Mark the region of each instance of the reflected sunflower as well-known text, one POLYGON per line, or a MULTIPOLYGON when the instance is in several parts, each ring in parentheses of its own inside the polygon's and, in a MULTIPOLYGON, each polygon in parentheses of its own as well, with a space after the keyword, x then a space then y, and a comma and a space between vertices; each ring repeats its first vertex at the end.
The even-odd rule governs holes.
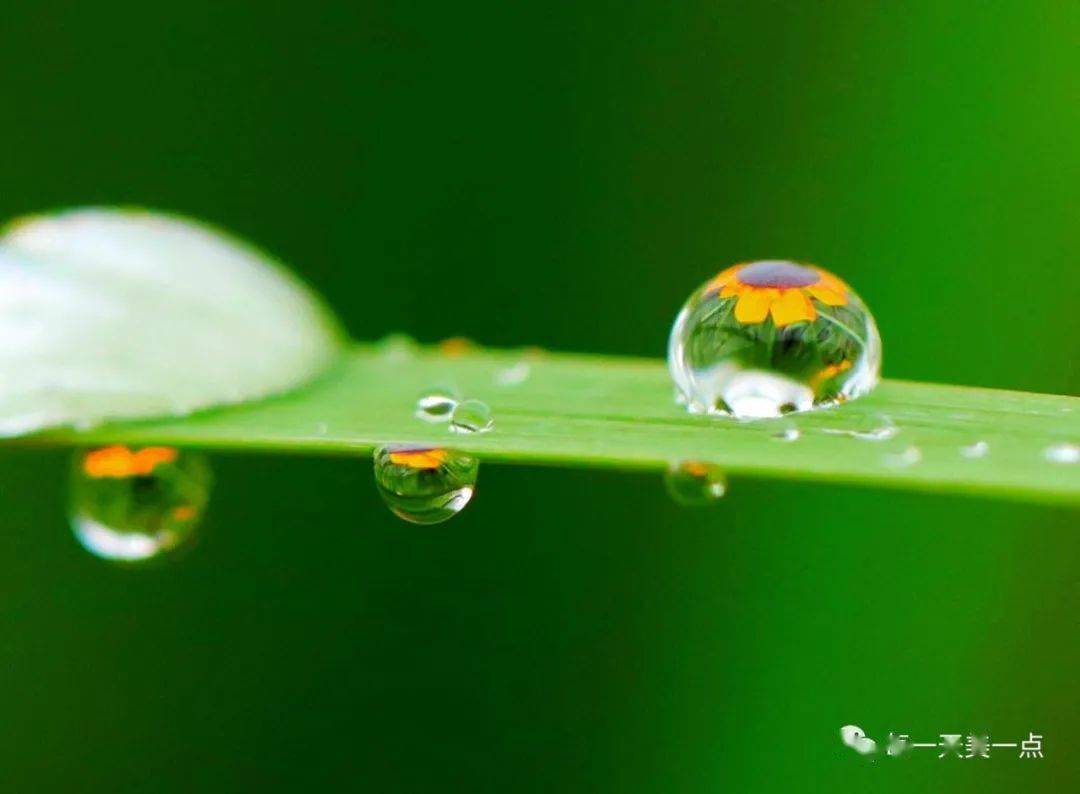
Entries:
POLYGON ((774 324, 779 327, 802 321, 814 321, 818 316, 813 300, 828 306, 845 306, 849 299, 849 288, 837 277, 820 268, 786 261, 761 261, 753 263, 736 265, 723 271, 707 284, 706 291, 718 293, 720 298, 736 298, 734 318, 741 324, 754 324, 763 322, 771 315, 774 324))

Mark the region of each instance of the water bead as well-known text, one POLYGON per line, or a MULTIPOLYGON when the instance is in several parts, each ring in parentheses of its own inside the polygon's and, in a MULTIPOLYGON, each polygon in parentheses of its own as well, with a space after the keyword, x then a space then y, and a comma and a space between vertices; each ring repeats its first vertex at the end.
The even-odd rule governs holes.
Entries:
POLYGON ((727 480, 721 469, 713 464, 694 461, 687 461, 671 465, 665 474, 665 485, 672 499, 681 505, 693 507, 706 506, 714 503, 725 495, 727 488, 727 480))
POLYGON ((136 449, 117 445, 78 453, 73 458, 70 488, 70 521, 76 540, 95 556, 116 562, 133 563, 164 556, 191 545, 209 498, 212 478, 209 466, 203 456, 167 447, 147 447, 136 449))
POLYGON ((410 523, 428 525, 443 522, 460 512, 471 499, 475 488, 479 463, 475 457, 449 449, 402 445, 391 445, 378 448, 374 454, 374 475, 377 488, 384 501, 394 514, 410 523))
POLYGON ((688 411, 745 418, 762 418, 828 407, 866 394, 878 383, 882 344, 873 318, 861 299, 847 284, 821 268, 792 262, 770 260, 732 266, 698 288, 684 305, 676 319, 669 340, 668 365, 688 411))
POLYGON ((422 392, 417 400, 414 413, 416 417, 428 422, 437 423, 449 421, 454 410, 458 404, 457 395, 450 389, 446 387, 433 387, 422 392))
POLYGON ((460 403, 454 408, 449 429, 453 432, 463 434, 482 433, 490 431, 495 426, 491 410, 487 404, 479 400, 469 399, 460 403))

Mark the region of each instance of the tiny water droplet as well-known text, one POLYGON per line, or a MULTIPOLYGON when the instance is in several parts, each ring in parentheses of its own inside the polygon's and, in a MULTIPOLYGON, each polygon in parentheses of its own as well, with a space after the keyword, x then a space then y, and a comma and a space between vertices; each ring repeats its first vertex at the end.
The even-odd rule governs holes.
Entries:
POLYGON ((438 349, 443 356, 454 358, 462 356, 471 352, 476 348, 476 344, 470 339, 465 337, 458 336, 444 339, 438 343, 438 349))
POLYGON ((1072 464, 1080 462, 1080 446, 1070 443, 1064 442, 1048 446, 1044 451, 1044 457, 1049 461, 1060 464, 1072 464))
POLYGON ((989 445, 986 441, 980 440, 968 445, 962 446, 959 451, 961 456, 970 459, 977 459, 985 457, 989 452, 989 445))
POLYGON ((884 456, 884 462, 888 465, 899 468, 904 468, 912 466, 918 463, 922 460, 922 452, 917 446, 911 445, 896 453, 889 453, 884 456))
POLYGON ((450 421, 452 415, 458 404, 457 395, 450 389, 446 387, 434 387, 423 391, 417 400, 414 413, 416 417, 428 422, 437 423, 450 421))
POLYGON ((774 432, 771 437, 777 440, 787 442, 793 442, 798 440, 801 436, 801 431, 793 425, 774 432))
POLYGON ((75 537, 84 548, 100 558, 121 563, 134 563, 162 557, 191 545, 209 497, 212 479, 210 468, 203 456, 169 447, 132 448, 117 445, 75 453, 71 472, 69 516, 75 537))
POLYGON ((671 374, 692 412, 748 418, 764 418, 828 407, 862 396, 873 388, 879 380, 881 343, 873 318, 857 294, 842 281, 821 268, 785 261, 760 261, 729 267, 693 293, 676 318, 669 340, 668 363, 671 374))
POLYGON ((449 428, 452 432, 466 434, 487 432, 493 429, 494 423, 491 410, 487 404, 479 400, 473 399, 468 399, 456 405, 453 411, 449 428))
POLYGON ((394 514, 410 523, 428 525, 443 522, 460 512, 470 500, 474 492, 479 463, 476 458, 454 450, 406 445, 389 445, 377 449, 374 454, 374 476, 379 493, 394 514))
POLYGON ((375 344, 376 349, 383 358, 392 361, 400 361, 410 358, 415 355, 419 347, 415 339, 405 333, 391 333, 379 340, 375 344))
POLYGON ((502 386, 515 386, 524 383, 529 377, 531 373, 531 365, 527 362, 522 361, 498 370, 495 374, 495 384, 502 386))
POLYGON ((877 418, 873 424, 867 427, 851 429, 843 428, 824 428, 822 432, 831 435, 845 436, 861 440, 878 442, 891 440, 899 434, 900 430, 889 417, 882 416, 877 418))
POLYGON ((322 436, 328 434, 329 430, 329 425, 325 422, 320 422, 316 424, 315 430, 316 434, 322 436))
POLYGON ((681 505, 694 507, 712 504, 724 496, 727 489, 727 480, 722 470, 714 464, 692 461, 688 461, 670 465, 665 475, 664 480, 666 488, 674 501, 681 505))

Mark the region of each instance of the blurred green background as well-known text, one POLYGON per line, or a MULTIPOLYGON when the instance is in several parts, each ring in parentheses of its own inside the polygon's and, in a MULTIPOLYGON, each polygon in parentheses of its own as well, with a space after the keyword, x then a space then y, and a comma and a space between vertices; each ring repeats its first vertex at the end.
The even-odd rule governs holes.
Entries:
MULTIPOLYGON (((282 256, 326 295, 358 339, 403 329, 426 341, 462 333, 484 343, 660 357, 674 312, 693 287, 727 264, 748 258, 789 257, 821 263, 854 284, 878 315, 887 376, 1073 394, 1080 388, 1078 179, 1080 175, 1080 6, 1073 3, 735 3, 719 2, 374 3, 25 4, 7 7, 0 37, 2 216, 86 203, 134 203, 189 213, 234 229, 282 256)), ((422 530, 396 522, 376 498, 368 461, 221 457, 203 544, 177 565, 120 571, 81 552, 66 528, 63 454, 9 450, 0 459, 6 530, 0 536, 0 780, 3 791, 500 791, 675 792, 844 790, 998 792, 1068 790, 1080 787, 1077 607, 1080 551, 1076 511, 987 501, 736 480, 724 504, 704 513, 677 509, 654 476, 486 466, 474 504, 451 524, 422 530), (996 742, 1044 734, 1045 759, 937 759, 934 751, 868 762, 840 744, 838 728, 850 722, 883 741, 891 729, 930 742, 941 733, 990 732, 996 742)))

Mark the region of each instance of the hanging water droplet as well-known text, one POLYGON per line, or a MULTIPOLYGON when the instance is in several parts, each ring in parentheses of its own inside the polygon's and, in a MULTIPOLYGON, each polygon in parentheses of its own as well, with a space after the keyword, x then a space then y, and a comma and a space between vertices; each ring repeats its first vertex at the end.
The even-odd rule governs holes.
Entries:
POLYGON ((727 488, 727 481, 721 469, 714 464, 692 461, 671 464, 665 474, 664 481, 670 496, 680 505, 696 507, 712 504, 725 495, 727 488))
POLYGON ((751 418, 774 417, 794 412, 827 407, 864 395, 878 383, 882 345, 873 318, 859 297, 843 282, 823 269, 786 261, 762 261, 730 267, 693 293, 676 318, 669 341, 668 364, 673 378, 692 412, 751 418))
POLYGON ((450 428, 452 432, 465 434, 489 432, 493 427, 494 423, 490 407, 486 403, 475 399, 468 399, 458 404, 454 409, 452 414, 450 428))
POLYGON ((986 441, 980 440, 960 448, 959 452, 962 457, 970 459, 977 459, 985 457, 989 452, 989 445, 986 441))
POLYGON ((529 362, 521 361, 509 366, 498 370, 495 374, 495 382, 497 385, 510 387, 522 384, 527 380, 531 372, 531 367, 529 362))
POLYGON ((382 498, 394 514, 411 523, 427 525, 446 521, 461 511, 470 500, 474 492, 479 463, 476 458, 454 450, 403 445, 392 445, 378 448, 374 454, 374 472, 376 484, 382 498))
POLYGON ((212 480, 209 465, 201 455, 183 452, 171 447, 147 447, 135 449, 124 446, 111 446, 78 453, 74 456, 70 487, 70 521, 77 540, 92 554, 111 561, 133 563, 163 556, 190 545, 207 503, 212 480))
POLYGON ((446 387, 434 387, 423 391, 417 400, 414 413, 416 417, 428 422, 437 423, 449 421, 458 403, 457 395, 450 389, 446 387))
POLYGON ((1044 450, 1044 457, 1049 461, 1060 464, 1072 464, 1080 462, 1080 446, 1070 443, 1065 442, 1051 445, 1044 450))

